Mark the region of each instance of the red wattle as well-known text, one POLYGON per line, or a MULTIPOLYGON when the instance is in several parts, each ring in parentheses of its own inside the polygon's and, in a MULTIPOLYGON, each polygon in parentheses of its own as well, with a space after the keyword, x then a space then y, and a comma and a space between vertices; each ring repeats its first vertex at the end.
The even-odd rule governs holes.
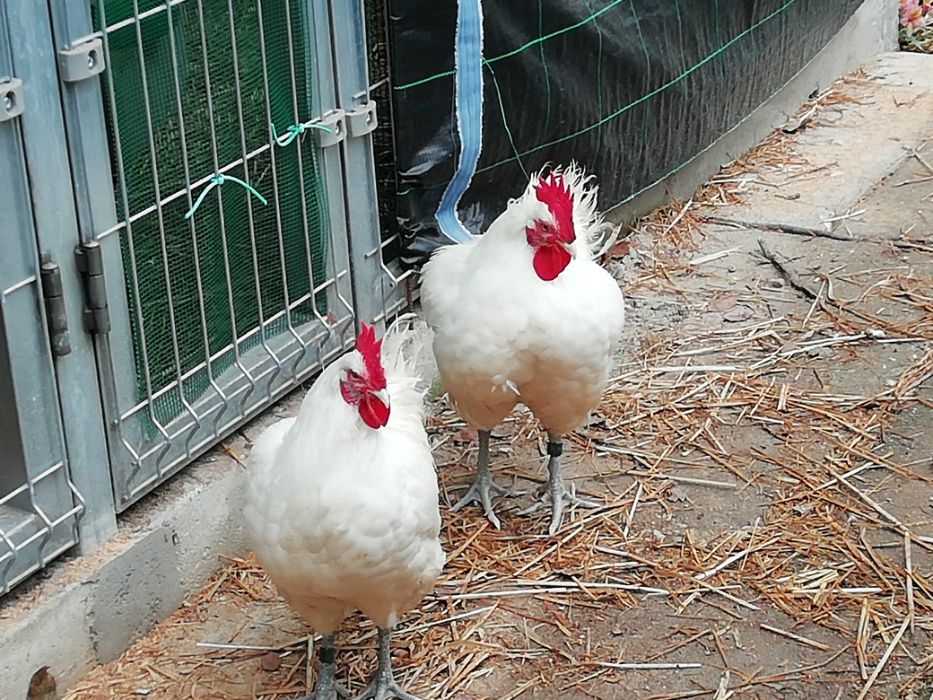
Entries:
POLYGON ((374 430, 383 427, 387 424, 390 413, 390 408, 379 399, 371 394, 366 394, 360 401, 358 410, 361 418, 366 425, 374 430))
POLYGON ((563 246, 557 245, 551 245, 547 246, 542 246, 536 249, 533 259, 533 266, 538 277, 545 281, 550 281, 555 279, 567 266, 571 259, 571 255, 563 246))

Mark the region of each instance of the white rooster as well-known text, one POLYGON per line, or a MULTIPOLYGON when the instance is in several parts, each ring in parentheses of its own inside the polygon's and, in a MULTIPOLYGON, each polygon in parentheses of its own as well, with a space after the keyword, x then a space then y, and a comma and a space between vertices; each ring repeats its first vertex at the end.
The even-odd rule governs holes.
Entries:
POLYGON ((593 250, 606 227, 596 211, 596 188, 578 167, 572 166, 534 175, 521 199, 513 200, 482 236, 438 249, 423 269, 421 293, 424 316, 435 332, 433 348, 444 386, 461 417, 479 430, 478 474, 474 483, 453 510, 477 500, 494 526, 500 526, 491 504, 490 490, 503 495, 509 492, 492 480, 489 468, 489 433, 521 402, 528 406, 548 432, 549 480, 541 501, 525 513, 551 502, 550 534, 559 529, 565 504, 595 506, 565 489, 560 470, 562 436, 582 424, 606 387, 624 321, 624 300, 618 284, 594 259, 593 250))
POLYGON ((398 686, 391 670, 389 636, 397 621, 431 591, 446 559, 438 538, 440 527, 437 483, 433 457, 423 425, 423 395, 411 364, 405 360, 403 348, 411 339, 410 334, 393 328, 387 333, 384 352, 372 326, 363 324, 354 349, 325 369, 305 397, 296 416, 271 425, 256 440, 249 459, 249 493, 244 517, 258 556, 273 583, 291 605, 322 638, 319 654, 320 672, 311 700, 331 700, 335 691, 347 692, 336 684, 334 634, 349 611, 360 609, 379 629, 378 668, 370 685, 357 700, 416 699, 398 686))

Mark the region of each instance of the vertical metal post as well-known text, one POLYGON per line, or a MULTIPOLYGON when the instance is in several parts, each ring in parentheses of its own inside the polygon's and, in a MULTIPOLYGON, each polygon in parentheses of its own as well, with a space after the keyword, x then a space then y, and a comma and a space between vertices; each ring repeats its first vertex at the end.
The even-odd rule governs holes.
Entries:
POLYGON ((383 273, 374 160, 371 134, 377 115, 370 109, 363 0, 331 0, 329 4, 335 62, 338 105, 347 115, 347 137, 341 145, 346 181, 346 204, 355 302, 358 321, 382 322, 389 310, 387 300, 401 291, 392 279, 383 273))
POLYGON ((307 9, 308 25, 305 30, 309 37, 308 46, 313 47, 314 54, 311 58, 311 70, 307 71, 309 84, 308 91, 312 96, 314 115, 342 132, 333 135, 325 134, 320 152, 320 166, 326 189, 330 243, 333 253, 328 262, 328 276, 336 276, 336 298, 329 297, 329 306, 353 306, 354 313, 358 315, 353 298, 352 275, 340 275, 344 271, 336 268, 344 261, 348 261, 350 257, 346 190, 348 184, 345 180, 339 143, 345 136, 345 124, 339 108, 339 101, 335 79, 336 70, 328 3, 315 0, 303 0, 307 9))

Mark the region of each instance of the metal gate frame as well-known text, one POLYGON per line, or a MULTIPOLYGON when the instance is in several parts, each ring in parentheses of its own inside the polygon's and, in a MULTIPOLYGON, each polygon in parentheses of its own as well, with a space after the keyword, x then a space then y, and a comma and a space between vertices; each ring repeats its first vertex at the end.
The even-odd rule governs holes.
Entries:
MULTIPOLYGON (((290 310, 302 300, 285 302, 285 329, 241 350, 242 335, 230 344, 236 360, 232 368, 210 376, 210 358, 204 358, 211 386, 178 417, 163 426, 152 411, 153 392, 139 401, 135 391, 136 368, 130 319, 135 310, 129 296, 119 237, 132 234, 132 212, 119 219, 118 197, 126 197, 124 175, 118 171, 116 193, 111 170, 111 147, 104 110, 112 109, 113 90, 102 77, 110 64, 108 33, 93 30, 91 3, 104 10, 106 0, 49 0, 32 4, 0 0, 0 98, 10 94, 26 103, 21 114, 0 107, 0 176, 9 186, 0 189, 0 230, 15 238, 0 261, 0 397, 15 396, 16 411, 0 417, 0 437, 8 450, 0 470, 0 595, 77 543, 81 552, 91 551, 116 531, 116 515, 350 347, 361 320, 383 325, 406 304, 405 273, 383 253, 395 240, 380 236, 371 132, 378 118, 368 82, 363 0, 253 0, 260 12, 264 3, 282 3, 300 10, 307 45, 314 48, 307 80, 313 84, 312 114, 295 114, 295 123, 310 120, 333 127, 316 151, 319 173, 324 182, 329 240, 325 281, 312 280, 310 296, 326 294, 327 316, 314 308, 315 319, 293 322, 290 310)), ((200 9, 204 0, 162 0, 142 13, 170 12, 186 2, 200 9)), ((204 183, 190 183, 182 193, 170 193, 152 204, 159 212, 167 197, 187 197, 204 183)), ((273 182, 274 200, 288 183, 273 182)), ((276 321, 260 315, 260 328, 276 321)), ((257 155, 244 149, 241 163, 257 155)), ((231 164, 216 163, 218 173, 231 164)))
MULTIPOLYGON (((90 268, 98 263, 105 279, 106 295, 90 301, 91 307, 106 308, 110 326, 98 328, 94 335, 104 413, 106 422, 116 511, 122 511, 235 429, 320 369, 324 363, 353 344, 354 326, 361 320, 382 322, 405 302, 398 282, 403 276, 382 263, 382 249, 392 241, 380 242, 371 136, 377 117, 368 93, 362 1, 255 0, 260 13, 264 2, 284 2, 302 10, 306 26, 294 29, 306 32, 315 51, 312 120, 333 127, 318 152, 321 172, 325 185, 329 232, 327 280, 314 289, 328 295, 328 318, 315 311, 315 321, 298 326, 286 312, 288 329, 267 342, 260 332, 261 344, 240 353, 241 336, 231 348, 237 359, 234 367, 210 379, 210 389, 194 402, 183 401, 184 414, 164 425, 153 410, 153 400, 201 368, 210 375, 211 358, 205 357, 200 366, 184 373, 175 347, 177 378, 172 385, 138 400, 134 393, 135 364, 129 315, 142 313, 128 301, 119 238, 132 235, 133 215, 118 220, 116 197, 126 197, 124 175, 117 171, 118 192, 114 193, 104 112, 107 108, 115 131, 120 132, 112 94, 97 76, 110 64, 109 31, 93 31, 90 2, 105 16, 105 0, 50 0, 57 44, 92 65, 79 79, 66 83, 65 112, 73 175, 84 200, 78 202, 80 235, 90 268), (144 423, 157 426, 158 435, 147 434, 144 423)), ((134 22, 158 12, 170 13, 186 2, 201 8, 202 0, 171 0, 132 17, 134 22)), ((162 193, 154 204, 160 215, 165 202, 183 193, 162 193)), ((241 164, 274 144, 246 154, 244 142, 241 164)), ((309 119, 309 114, 294 114, 296 124, 309 119)), ((274 202, 277 207, 280 185, 274 181, 274 202)), ((188 220, 192 236, 196 236, 196 219, 188 220)), ((236 164, 216 163, 218 173, 236 164)), ((192 200, 191 182, 184 195, 192 200)))
POLYGON ((0 2, 0 182, 0 231, 5 235, 0 267, 0 396, 9 403, 0 414, 0 440, 5 448, 0 469, 0 595, 79 541, 78 520, 83 513, 80 536, 93 548, 116 529, 105 466, 103 433, 93 377, 93 352, 87 339, 71 337, 62 327, 63 316, 80 304, 80 295, 66 295, 76 284, 65 280, 57 261, 63 249, 73 249, 73 213, 66 204, 71 200, 53 46, 36 41, 36 33, 48 32, 48 15, 40 5, 0 2), (72 480, 75 461, 99 466, 72 480), (96 500, 87 512, 81 490, 96 500))

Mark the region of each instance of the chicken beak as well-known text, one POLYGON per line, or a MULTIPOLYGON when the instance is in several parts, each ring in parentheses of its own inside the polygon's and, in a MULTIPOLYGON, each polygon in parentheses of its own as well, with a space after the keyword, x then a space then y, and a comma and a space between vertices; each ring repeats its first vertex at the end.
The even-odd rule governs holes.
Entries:
POLYGON ((387 389, 381 389, 377 391, 370 392, 372 396, 376 397, 385 407, 390 408, 390 398, 387 389))

